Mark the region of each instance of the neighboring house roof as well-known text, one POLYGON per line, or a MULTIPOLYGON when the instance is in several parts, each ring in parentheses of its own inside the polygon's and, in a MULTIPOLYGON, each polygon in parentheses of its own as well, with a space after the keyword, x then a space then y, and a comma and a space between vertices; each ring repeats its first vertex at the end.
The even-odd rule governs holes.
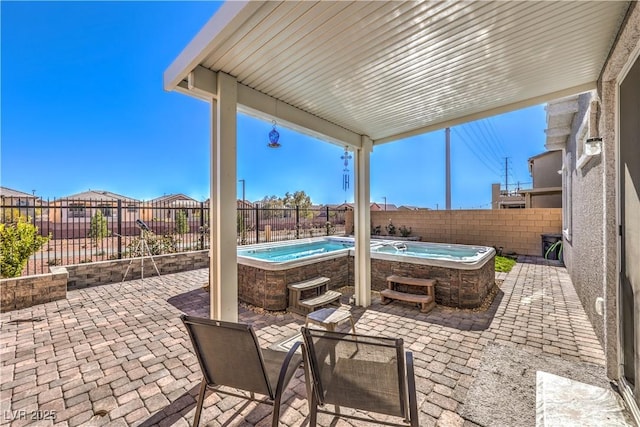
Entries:
POLYGON ((164 195, 150 200, 150 202, 155 203, 168 203, 176 201, 189 201, 196 202, 200 203, 198 201, 192 198, 181 193, 176 193, 178 194, 174 194, 164 195))
POLYGON ((160 197, 150 200, 148 204, 155 206, 161 206, 173 208, 192 208, 200 206, 200 202, 190 197, 180 193, 176 194, 164 195, 160 197))
POLYGON ((106 200, 113 201, 120 200, 128 202, 137 202, 138 200, 131 198, 118 194, 106 191, 100 190, 90 190, 75 194, 60 198, 60 199, 73 200, 106 200))
POLYGON ((5 197, 24 198, 35 199, 40 198, 31 194, 12 189, 6 187, 0 186, 0 195, 5 197))
POLYGON ((421 207, 408 205, 400 205, 402 206, 398 207, 398 210, 430 210, 430 208, 421 207))
MULTIPOLYGON (((355 203, 344 203, 339 205, 326 205, 331 208, 336 209, 341 209, 354 210, 355 203)), ((385 205, 374 202, 370 203, 370 210, 375 211, 385 211, 385 205)), ((386 204, 386 211, 393 211, 398 210, 397 206, 393 204, 386 204)))
POLYGON ((375 202, 371 204, 371 210, 374 211, 397 211, 398 207, 394 204, 388 203, 377 203, 375 202))
POLYGON ((238 199, 237 202, 237 207, 244 208, 253 208, 254 206, 255 205, 251 202, 247 200, 242 200, 238 199))

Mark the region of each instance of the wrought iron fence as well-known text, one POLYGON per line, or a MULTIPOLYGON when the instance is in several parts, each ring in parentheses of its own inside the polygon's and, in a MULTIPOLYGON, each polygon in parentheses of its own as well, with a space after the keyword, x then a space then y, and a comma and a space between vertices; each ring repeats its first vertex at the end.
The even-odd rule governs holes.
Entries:
MULTIPOLYGON (((22 217, 36 227, 40 235, 49 237, 48 242, 36 253, 29 258, 23 275, 48 273, 50 266, 75 264, 140 256, 135 249, 144 232, 135 221, 142 220, 151 231, 145 237, 153 254, 209 249, 209 203, 184 200, 168 202, 129 202, 121 200, 94 200, 60 199, 51 201, 2 197, 0 208, 0 222, 11 223, 22 217)), ((345 211, 327 208, 286 208, 270 209, 258 206, 250 208, 237 208, 237 243, 241 245, 329 235, 345 234, 345 211)))
POLYGON ((238 245, 287 240, 339 234, 345 234, 345 216, 346 210, 331 209, 327 207, 319 208, 264 208, 257 206, 253 208, 239 208, 237 221, 238 245))

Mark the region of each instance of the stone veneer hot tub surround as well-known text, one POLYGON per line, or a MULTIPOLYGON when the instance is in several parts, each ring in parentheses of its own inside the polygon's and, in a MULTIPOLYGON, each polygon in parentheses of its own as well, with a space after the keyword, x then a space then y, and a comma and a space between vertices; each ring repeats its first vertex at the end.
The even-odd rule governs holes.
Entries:
POLYGON ((436 304, 459 308, 475 308, 481 305, 495 283, 495 249, 490 247, 416 242, 405 243, 417 247, 425 247, 432 246, 447 249, 474 249, 477 255, 458 260, 452 260, 441 258, 432 259, 428 258, 406 256, 399 252, 395 254, 376 252, 373 246, 371 255, 371 288, 378 291, 387 288, 386 277, 393 274, 410 277, 436 279, 435 294, 436 304))
MULTIPOLYGON (((436 302, 441 305, 463 308, 474 308, 480 306, 494 284, 495 268, 494 262, 495 249, 487 247, 478 247, 478 255, 465 260, 454 261, 445 259, 432 259, 402 255, 376 252, 375 248, 381 243, 372 241, 371 268, 371 290, 382 290, 387 286, 386 277, 392 274, 397 274, 411 277, 436 279, 436 302)), ((331 278, 329 288, 336 288, 354 284, 353 249, 345 249, 284 262, 270 262, 238 255, 238 287, 240 300, 269 310, 286 310, 288 303, 287 284, 323 276, 331 278)), ((269 247, 269 243, 242 247, 242 251, 252 247, 259 248, 269 247)), ((302 244, 324 239, 322 238, 300 240, 293 244, 302 244)), ((443 247, 470 247, 463 245, 439 245, 443 247)), ((292 245, 291 241, 275 244, 281 246, 292 245)), ((337 241, 353 242, 353 239, 341 238, 337 241)), ((415 245, 435 245, 430 243, 411 243, 415 245)))

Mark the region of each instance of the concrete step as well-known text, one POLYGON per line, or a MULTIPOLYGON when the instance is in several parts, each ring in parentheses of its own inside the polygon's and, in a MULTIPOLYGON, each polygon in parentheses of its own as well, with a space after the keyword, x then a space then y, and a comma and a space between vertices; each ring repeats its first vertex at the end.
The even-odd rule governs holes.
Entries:
POLYGON ((612 391, 541 371, 536 372, 536 427, 543 427, 619 427, 634 427, 634 423, 625 416, 624 404, 621 397, 612 391))

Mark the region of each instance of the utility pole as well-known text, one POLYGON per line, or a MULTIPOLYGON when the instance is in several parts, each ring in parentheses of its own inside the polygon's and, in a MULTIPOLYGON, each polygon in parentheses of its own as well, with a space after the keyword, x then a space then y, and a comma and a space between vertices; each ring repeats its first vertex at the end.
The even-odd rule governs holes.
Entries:
POLYGON ((238 181, 242 183, 242 193, 243 209, 245 206, 245 179, 241 179, 238 181))
POLYGON ((242 208, 241 213, 242 221, 241 240, 241 244, 246 244, 246 221, 245 214, 246 210, 245 193, 245 179, 241 179, 237 181, 242 183, 242 208))
POLYGON ((447 127, 445 131, 446 141, 446 185, 445 183, 446 189, 446 210, 451 210, 451 169, 450 160, 451 162, 450 155, 450 128, 447 127))
POLYGON ((508 195, 508 157, 505 157, 505 189, 507 192, 508 195))
POLYGON ((387 209, 387 197, 385 196, 383 196, 384 202, 384 211, 388 210, 387 209))

